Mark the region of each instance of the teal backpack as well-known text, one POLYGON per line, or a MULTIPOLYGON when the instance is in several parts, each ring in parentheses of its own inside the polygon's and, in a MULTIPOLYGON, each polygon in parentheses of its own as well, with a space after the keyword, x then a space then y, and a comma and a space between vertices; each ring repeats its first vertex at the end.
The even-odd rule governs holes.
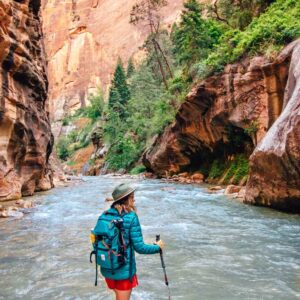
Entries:
POLYGON ((92 255, 95 255, 96 274, 95 285, 97 287, 98 269, 98 265, 105 269, 109 269, 114 275, 116 270, 123 266, 126 262, 126 245, 124 239, 123 219, 106 211, 99 218, 95 228, 91 232, 91 237, 93 245, 94 250, 90 254, 90 261, 92 264, 92 255))

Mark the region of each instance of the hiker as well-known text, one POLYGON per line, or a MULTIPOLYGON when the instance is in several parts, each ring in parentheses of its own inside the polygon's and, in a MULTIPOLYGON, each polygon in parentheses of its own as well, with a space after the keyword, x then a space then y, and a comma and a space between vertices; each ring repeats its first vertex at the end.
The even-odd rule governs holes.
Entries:
MULTIPOLYGON (((93 232, 97 235, 97 232, 103 231, 103 222, 107 222, 107 224, 113 224, 119 227, 122 234, 117 240, 123 240, 124 248, 124 261, 120 266, 115 269, 112 267, 104 267, 106 262, 99 262, 101 273, 105 278, 108 288, 113 290, 116 296, 116 300, 129 300, 131 295, 132 289, 138 285, 138 281, 136 273, 135 251, 140 254, 152 254, 159 253, 164 246, 162 240, 155 242, 152 246, 144 243, 139 219, 136 213, 134 194, 135 189, 125 184, 119 184, 114 190, 112 194, 113 202, 110 209, 102 214, 99 218, 95 228, 93 232)), ((107 260, 111 261, 116 258, 112 256, 120 256, 118 261, 122 260, 122 255, 118 254, 111 250, 111 253, 107 256, 107 260)), ((104 244, 107 249, 110 247, 106 245, 103 239, 101 245, 104 244)), ((100 259, 105 260, 104 254, 100 255, 100 259)), ((111 265, 107 263, 107 266, 113 266, 112 262, 111 265)))

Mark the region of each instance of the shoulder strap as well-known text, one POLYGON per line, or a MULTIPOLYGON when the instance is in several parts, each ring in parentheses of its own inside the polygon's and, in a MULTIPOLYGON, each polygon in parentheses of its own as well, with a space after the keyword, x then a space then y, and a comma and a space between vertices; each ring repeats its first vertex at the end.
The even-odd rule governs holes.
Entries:
POLYGON ((129 267, 129 279, 132 284, 132 278, 133 276, 132 272, 133 252, 133 245, 131 241, 131 230, 132 224, 134 220, 135 219, 133 219, 130 224, 129 229, 129 246, 130 250, 129 267))

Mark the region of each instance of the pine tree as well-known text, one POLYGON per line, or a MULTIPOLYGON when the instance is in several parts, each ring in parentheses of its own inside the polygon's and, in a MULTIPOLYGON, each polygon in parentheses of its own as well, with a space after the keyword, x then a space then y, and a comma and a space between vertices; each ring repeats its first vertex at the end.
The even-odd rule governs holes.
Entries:
POLYGON ((184 9, 181 16, 181 20, 179 26, 173 26, 172 38, 174 46, 174 52, 180 64, 186 65, 188 70, 191 65, 201 60, 206 58, 209 52, 217 42, 222 32, 219 25, 213 20, 206 20, 202 18, 202 8, 196 0, 189 0, 184 3, 184 9))
POLYGON ((108 103, 109 108, 113 109, 118 103, 120 103, 121 99, 120 101, 120 96, 118 91, 115 87, 111 87, 109 92, 109 96, 108 103))
POLYGON ((114 103, 117 101, 121 103, 121 104, 125 106, 130 98, 130 94, 127 82, 125 73, 121 59, 119 57, 118 61, 114 74, 114 79, 113 77, 112 85, 110 91, 110 96, 114 97, 113 98, 109 97, 109 103, 114 103), (120 94, 119 95, 119 100, 117 100, 117 96, 116 93, 120 94))
POLYGON ((131 56, 128 62, 127 69, 127 78, 130 78, 133 74, 135 72, 135 68, 132 57, 131 56))

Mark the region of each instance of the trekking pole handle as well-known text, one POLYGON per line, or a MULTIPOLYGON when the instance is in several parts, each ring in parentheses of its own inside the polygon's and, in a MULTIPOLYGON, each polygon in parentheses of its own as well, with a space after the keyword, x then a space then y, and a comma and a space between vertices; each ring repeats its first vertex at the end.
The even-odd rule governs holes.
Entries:
POLYGON ((156 235, 156 241, 157 243, 160 239, 160 235, 156 235))

